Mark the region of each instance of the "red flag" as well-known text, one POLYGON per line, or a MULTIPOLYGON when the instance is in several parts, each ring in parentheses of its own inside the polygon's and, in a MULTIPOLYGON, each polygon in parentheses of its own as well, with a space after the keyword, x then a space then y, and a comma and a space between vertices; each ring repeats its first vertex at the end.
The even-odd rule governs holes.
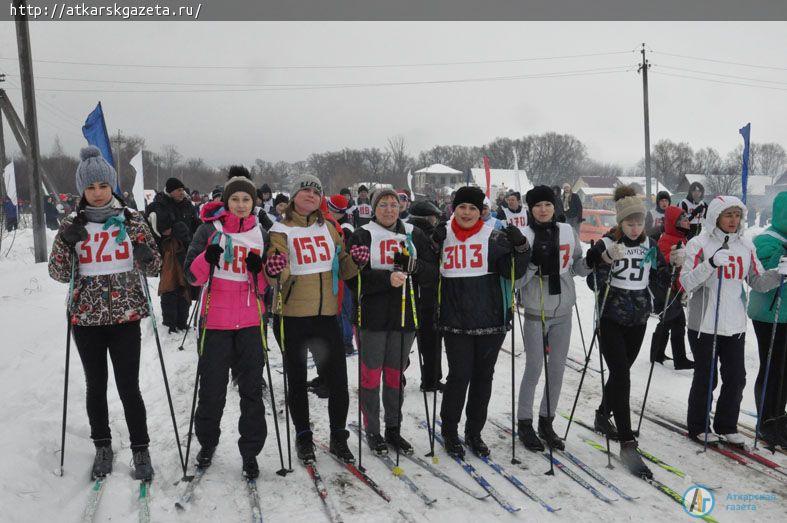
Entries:
POLYGON ((490 197, 491 191, 491 174, 489 161, 488 157, 484 156, 483 159, 486 176, 486 191, 485 193, 487 197, 490 197))

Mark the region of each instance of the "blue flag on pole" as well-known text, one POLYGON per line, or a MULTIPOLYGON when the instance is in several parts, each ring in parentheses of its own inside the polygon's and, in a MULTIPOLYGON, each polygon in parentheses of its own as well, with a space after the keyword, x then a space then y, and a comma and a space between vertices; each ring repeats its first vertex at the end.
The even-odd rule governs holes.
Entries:
POLYGON ((740 129, 739 128, 739 133, 743 136, 744 142, 742 157, 742 200, 744 204, 746 203, 747 189, 747 181, 749 170, 749 164, 750 136, 751 124, 749 123, 740 129))
MULTIPOLYGON (((96 146, 101 152, 105 160, 111 165, 115 167, 109 136, 107 131, 103 111, 100 101, 94 110, 88 116, 82 129, 83 135, 86 139, 89 145, 96 146)), ((120 194, 120 181, 118 177, 118 185, 115 189, 117 194, 120 194)))

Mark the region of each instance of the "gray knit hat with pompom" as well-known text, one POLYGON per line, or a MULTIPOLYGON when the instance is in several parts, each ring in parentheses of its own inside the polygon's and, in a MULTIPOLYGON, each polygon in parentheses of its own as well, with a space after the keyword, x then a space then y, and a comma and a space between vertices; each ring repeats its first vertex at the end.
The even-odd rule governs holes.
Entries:
POLYGON ((117 189, 117 174, 115 170, 103 157, 100 150, 96 147, 91 145, 80 150, 80 162, 76 170, 76 187, 79 194, 84 194, 85 189, 93 183, 102 182, 109 184, 113 192, 117 189))

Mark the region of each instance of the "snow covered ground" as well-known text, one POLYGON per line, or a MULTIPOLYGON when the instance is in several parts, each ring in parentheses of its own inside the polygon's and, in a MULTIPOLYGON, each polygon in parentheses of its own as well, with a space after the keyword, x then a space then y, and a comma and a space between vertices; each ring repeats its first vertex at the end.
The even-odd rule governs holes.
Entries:
MULTIPOLYGON (((87 498, 93 450, 85 412, 84 378, 76 350, 72 345, 65 474, 61 479, 52 472, 59 466, 65 338, 64 304, 67 287, 48 278, 46 264, 33 264, 31 230, 21 230, 8 257, 0 256, 0 398, 0 521, 78 521, 87 498)), ((403 460, 404 471, 439 501, 427 507, 366 450, 364 462, 370 474, 393 498, 388 504, 318 450, 318 465, 345 521, 427 521, 548 520, 677 521, 691 519, 678 504, 615 464, 615 470, 606 470, 606 457, 581 441, 580 434, 602 443, 602 439, 578 426, 573 427, 566 447, 637 500, 603 503, 562 473, 545 477, 548 464, 543 457, 516 447, 522 466, 510 465, 510 440, 489 424, 484 434, 496 460, 559 511, 550 515, 476 458, 468 458, 501 494, 523 510, 511 516, 492 500, 477 501, 403 460)), ((181 474, 151 322, 144 320, 141 387, 147 405, 152 457, 157 473, 152 487, 151 512, 153 521, 249 521, 250 511, 241 477, 237 444, 238 395, 230 391, 222 425, 223 436, 213 465, 198 489, 191 507, 184 513, 177 512, 173 503, 184 486, 177 483, 181 474)), ((714 453, 697 454, 695 445, 645 420, 640 439, 641 447, 690 474, 685 480, 652 465, 656 478, 682 494, 695 481, 718 487, 713 515, 719 521, 785 521, 787 486, 714 453), (745 511, 728 510, 729 495, 775 495, 775 500, 757 501, 745 511)), ((304 469, 294 462, 294 472, 283 479, 275 474, 279 466, 272 420, 269 414, 269 438, 260 459, 261 475, 258 481, 265 519, 272 521, 325 521, 323 508, 304 469)), ((131 453, 121 405, 110 377, 109 407, 116 453, 115 472, 107 483, 97 515, 99 521, 131 521, 137 518, 136 502, 137 484, 130 476, 131 453)), ((182 441, 185 445, 196 358, 195 337, 190 335, 184 351, 177 351, 181 336, 160 333, 182 441)), ((684 420, 691 371, 675 372, 669 363, 655 368, 648 410, 684 420)), ((416 422, 424 418, 417 365, 413 364, 407 373, 404 432, 422 454, 428 451, 426 432, 416 422)), ((510 356, 500 353, 489 417, 505 422, 510 416, 510 356)), ((649 368, 648 346, 655 319, 651 319, 646 343, 632 371, 632 408, 639 408, 649 368)), ((599 374, 589 371, 577 411, 579 418, 589 423, 600 398, 599 374)), ((742 408, 753 412, 753 384, 758 364, 755 336, 748 332, 746 364, 749 377, 742 408)), ((592 295, 583 281, 578 281, 579 306, 587 344, 592 326, 592 295)), ((310 396, 316 437, 327 439, 327 402, 310 396)), ((460 467, 439 450, 440 468, 467 487, 480 490, 460 467)), ((559 410, 569 411, 580 373, 567 368, 559 410)), ((582 344, 575 324, 570 356, 583 359, 582 344)), ((356 383, 356 358, 348 359, 349 383, 356 383)), ((274 371, 274 387, 281 399, 281 375, 274 371)), ((356 395, 352 390, 350 420, 355 419, 356 395)), ((518 384, 524 363, 522 356, 516 358, 518 384)), ((787 467, 787 456, 777 453, 772 459, 787 467)), ((742 413, 741 422, 754 426, 755 419, 742 413)), ((557 419, 557 433, 562 434, 566 421, 557 419)), ((281 359, 274 349, 271 358, 274 365, 281 359)), ((605 494, 616 497, 610 490, 595 484, 605 494)), ((157 281, 150 279, 154 296, 157 281)))

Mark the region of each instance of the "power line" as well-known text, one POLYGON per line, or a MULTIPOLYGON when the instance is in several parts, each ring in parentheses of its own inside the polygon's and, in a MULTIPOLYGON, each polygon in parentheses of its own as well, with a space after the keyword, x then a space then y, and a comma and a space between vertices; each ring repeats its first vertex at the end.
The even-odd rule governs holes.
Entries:
POLYGON ((228 89, 177 89, 163 90, 159 89, 143 90, 66 89, 50 88, 37 88, 36 90, 42 92, 73 92, 96 93, 125 93, 154 94, 173 93, 177 94, 192 93, 219 93, 311 90, 349 88, 378 87, 420 85, 455 84, 494 81, 501 81, 578 76, 589 76, 624 72, 634 70, 628 66, 618 66, 609 68, 599 68, 528 75, 500 76, 438 80, 398 81, 384 82, 320 84, 274 84, 262 85, 252 88, 228 89))
POLYGON ((721 80, 717 80, 693 76, 653 71, 654 74, 679 78, 685 78, 720 84, 732 85, 758 88, 781 91, 787 91, 787 88, 783 88, 760 85, 750 84, 739 82, 733 82, 721 80))
POLYGON ((773 66, 746 63, 738 62, 716 59, 693 56, 671 53, 660 51, 650 51, 653 53, 674 57, 692 60, 701 61, 731 65, 762 69, 785 71, 787 71, 787 67, 773 66))
POLYGON ((747 81, 767 83, 783 85, 787 85, 787 81, 782 81, 768 80, 748 77, 718 73, 707 71, 698 70, 657 64, 652 64, 656 67, 698 74, 702 74, 747 81))
MULTIPOLYGON (((87 62, 43 59, 34 60, 35 63, 105 67, 172 69, 213 69, 236 70, 286 70, 309 69, 354 69, 387 68, 426 67, 510 63, 571 59, 627 54, 632 51, 615 51, 577 54, 519 58, 445 62, 366 64, 338 64, 320 65, 314 64, 292 65, 195 65, 173 64, 140 64, 118 63, 87 62)), ((0 60, 17 60, 14 58, 0 57, 0 60)))

